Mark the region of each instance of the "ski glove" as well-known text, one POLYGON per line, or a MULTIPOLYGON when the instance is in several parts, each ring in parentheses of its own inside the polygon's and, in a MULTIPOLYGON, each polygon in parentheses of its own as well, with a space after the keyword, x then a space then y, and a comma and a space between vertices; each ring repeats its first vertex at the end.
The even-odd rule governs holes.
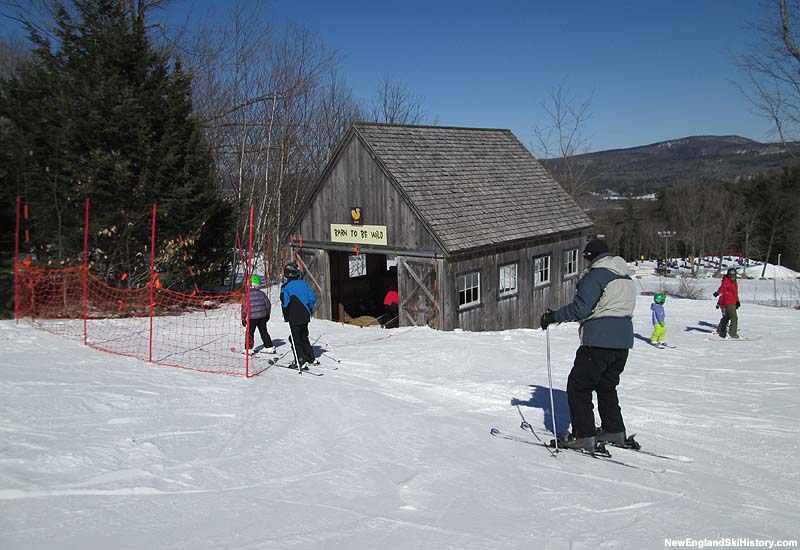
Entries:
POLYGON ((737 310, 740 306, 740 301, 737 301, 736 304, 736 305, 737 310))
POLYGON ((717 308, 715 309, 720 309, 720 306, 718 302, 715 307, 717 308))
POLYGON ((555 323, 555 319, 554 312, 549 308, 546 313, 540 318, 540 323, 542 330, 546 330, 549 325, 555 323))
POLYGON ((242 326, 245 327, 247 326, 247 322, 246 319, 244 319, 240 322, 242 322, 242 326))
POLYGON ((718 297, 719 295, 719 293, 718 292, 714 292, 713 295, 713 297, 718 297))

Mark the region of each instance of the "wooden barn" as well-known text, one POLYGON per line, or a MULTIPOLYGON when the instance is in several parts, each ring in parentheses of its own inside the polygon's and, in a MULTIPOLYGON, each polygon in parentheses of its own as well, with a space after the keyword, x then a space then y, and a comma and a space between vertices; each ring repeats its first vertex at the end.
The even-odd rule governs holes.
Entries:
POLYGON ((438 329, 475 331, 538 327, 542 312, 570 301, 583 263, 581 251, 590 234, 593 223, 509 130, 357 123, 349 129, 303 205, 291 231, 291 245, 306 272, 305 278, 319 296, 316 317, 341 321, 362 316, 379 317, 384 314, 383 298, 390 287, 399 293, 399 326, 427 325, 438 329))

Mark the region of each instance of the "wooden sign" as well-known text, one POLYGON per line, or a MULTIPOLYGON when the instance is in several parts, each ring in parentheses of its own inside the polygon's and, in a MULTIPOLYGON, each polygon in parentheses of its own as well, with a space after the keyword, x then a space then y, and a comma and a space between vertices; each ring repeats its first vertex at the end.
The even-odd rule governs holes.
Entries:
POLYGON ((331 224, 331 241, 339 243, 376 245, 387 246, 387 226, 382 226, 365 225, 357 226, 342 224, 331 224))

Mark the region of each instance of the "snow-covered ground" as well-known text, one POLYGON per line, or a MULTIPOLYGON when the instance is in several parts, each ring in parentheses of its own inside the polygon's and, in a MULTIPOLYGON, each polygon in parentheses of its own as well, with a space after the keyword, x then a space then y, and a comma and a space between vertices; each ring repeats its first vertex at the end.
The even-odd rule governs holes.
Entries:
MULTIPOLYGON (((532 440, 533 435, 519 428, 522 414, 543 439, 550 425, 546 333, 535 329, 480 333, 442 332, 421 328, 385 330, 314 321, 309 329, 323 360, 318 378, 275 367, 252 379, 197 373, 106 354, 12 321, 0 322, 0 548, 5 550, 70 549, 580 549, 649 549, 669 547, 667 539, 698 543, 728 539, 755 541, 797 540, 800 521, 800 399, 800 352, 797 345, 800 310, 745 304, 739 309, 741 334, 756 341, 721 341, 712 335, 718 316, 712 300, 667 299, 668 341, 678 348, 661 350, 649 347, 651 297, 640 295, 635 322, 637 337, 619 390, 627 427, 647 449, 692 457, 693 463, 670 461, 612 449, 615 458, 663 472, 635 470, 565 452, 553 459, 547 449, 492 437, 491 427, 532 440)), ((549 330, 556 419, 560 431, 569 425, 564 387, 578 342, 574 323, 549 330)), ((276 311, 269 329, 285 351, 288 331, 276 311)), ((646 276, 639 280, 643 288, 659 285, 659 278, 646 276)))
MULTIPOLYGON (((744 269, 739 258, 725 257, 723 261, 723 273, 730 267, 737 267, 739 275, 739 294, 742 303, 769 305, 794 308, 800 307, 800 274, 783 266, 767 264, 765 278, 761 278, 763 264, 749 263, 750 267, 744 269)), ((718 258, 711 258, 704 264, 711 267, 701 267, 692 278, 690 265, 679 258, 670 260, 672 267, 668 276, 655 276, 656 261, 643 261, 630 264, 637 276, 637 283, 643 292, 665 292, 682 296, 691 295, 695 297, 712 299, 712 293, 719 288, 720 280, 718 276, 715 277, 718 258)))

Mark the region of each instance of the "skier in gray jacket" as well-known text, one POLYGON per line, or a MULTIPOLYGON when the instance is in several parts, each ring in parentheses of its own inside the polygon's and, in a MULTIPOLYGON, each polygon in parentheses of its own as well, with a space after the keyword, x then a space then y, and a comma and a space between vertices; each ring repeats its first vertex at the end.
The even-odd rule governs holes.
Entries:
POLYGON ((541 326, 545 331, 551 323, 578 321, 581 344, 577 351, 573 367, 568 378, 567 390, 573 433, 559 441, 559 445, 594 452, 598 442, 625 443, 625 427, 620 408, 616 389, 625 366, 629 351, 633 346, 633 329, 632 320, 636 299, 636 291, 631 272, 623 258, 611 255, 607 243, 597 238, 586 245, 583 255, 590 263, 578 282, 573 302, 555 311, 549 311, 541 317, 541 326), (601 431, 596 429, 592 402, 593 392, 597 392, 601 431))

